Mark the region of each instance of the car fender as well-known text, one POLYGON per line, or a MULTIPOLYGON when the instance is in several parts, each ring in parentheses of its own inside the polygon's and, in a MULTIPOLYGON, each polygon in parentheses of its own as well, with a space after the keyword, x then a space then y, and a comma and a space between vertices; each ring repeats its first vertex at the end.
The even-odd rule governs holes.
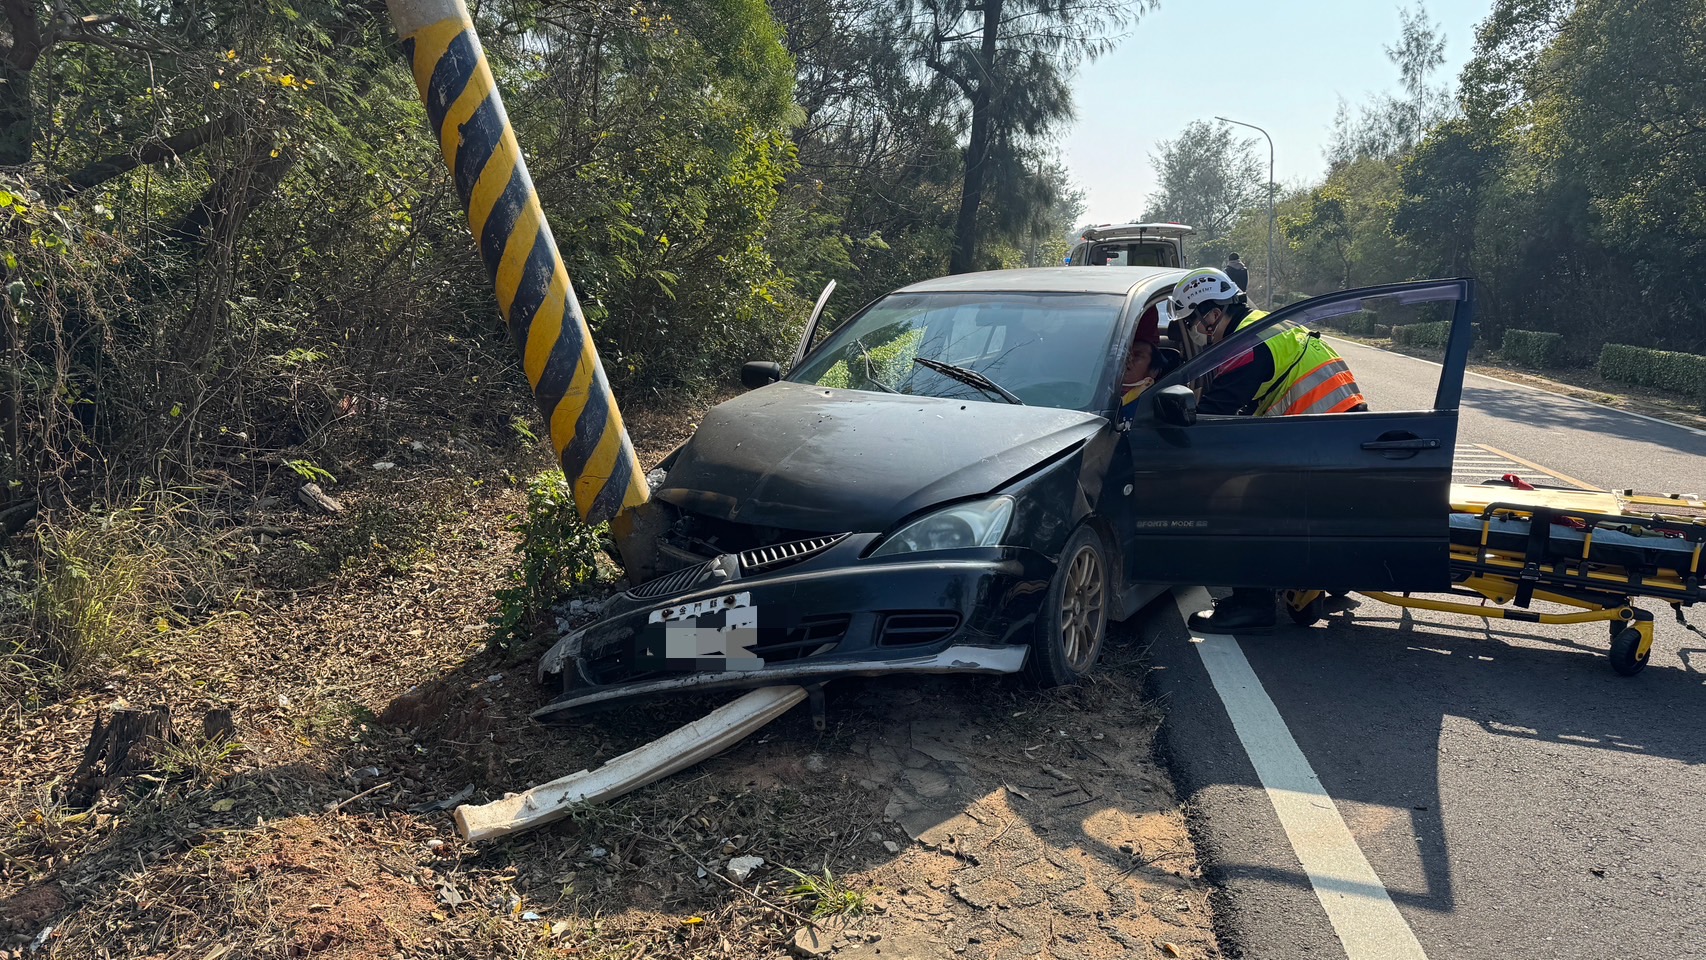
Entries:
MULTIPOLYGON (((1012 496, 1015 501, 1015 514, 1009 528, 1011 545, 1029 547, 1057 561, 1072 531, 1094 514, 1094 505, 1100 494, 1102 476, 1106 467, 1104 434, 1111 436, 1110 429, 1062 452, 1042 465, 1005 484, 995 492, 1012 496)), ((1109 541, 1105 530, 1098 528, 1106 545, 1109 541)))

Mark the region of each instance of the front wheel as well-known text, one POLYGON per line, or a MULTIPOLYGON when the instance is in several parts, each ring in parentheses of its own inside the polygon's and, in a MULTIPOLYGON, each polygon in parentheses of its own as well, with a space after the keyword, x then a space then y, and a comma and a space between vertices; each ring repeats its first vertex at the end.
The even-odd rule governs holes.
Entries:
POLYGON ((1088 674, 1095 664, 1106 631, 1109 588, 1109 572, 1102 540, 1093 528, 1081 525, 1069 538, 1051 582, 1045 608, 1039 617, 1026 666, 1027 675, 1040 686, 1051 687, 1074 683, 1088 674))

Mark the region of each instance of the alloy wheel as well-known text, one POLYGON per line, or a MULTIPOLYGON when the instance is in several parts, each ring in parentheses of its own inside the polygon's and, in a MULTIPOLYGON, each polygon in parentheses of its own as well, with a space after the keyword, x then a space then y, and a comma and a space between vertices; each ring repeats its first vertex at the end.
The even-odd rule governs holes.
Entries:
POLYGON ((1088 669, 1096 654, 1105 616, 1104 579, 1099 552, 1090 545, 1085 545, 1072 557, 1062 593, 1061 628, 1060 643, 1068 665, 1074 673, 1082 673, 1088 669))

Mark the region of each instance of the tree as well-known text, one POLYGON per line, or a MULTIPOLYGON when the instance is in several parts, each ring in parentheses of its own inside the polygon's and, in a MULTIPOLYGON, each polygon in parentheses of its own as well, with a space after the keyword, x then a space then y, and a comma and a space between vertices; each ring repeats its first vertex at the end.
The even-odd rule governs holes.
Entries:
POLYGON ((1469 118, 1456 118, 1436 126, 1398 166, 1399 192, 1392 223, 1393 232, 1406 240, 1424 273, 1441 272, 1458 277, 1471 272, 1476 223, 1485 182, 1499 167, 1499 148, 1480 132, 1469 118))
POLYGON ((1194 120, 1173 140, 1161 142, 1151 158, 1159 183, 1157 192, 1151 199, 1144 219, 1184 222, 1203 232, 1203 241, 1210 241, 1227 233, 1243 210, 1261 204, 1265 210, 1266 187, 1265 170, 1257 155, 1255 140, 1235 137, 1229 124, 1194 120))
POLYGON ((969 272, 977 265, 979 216, 995 165, 1002 156, 1016 158, 1021 140, 1042 138, 1072 114, 1069 80, 1075 66, 1110 49, 1120 30, 1157 4, 1152 0, 898 0, 901 15, 929 70, 958 92, 968 124, 962 179, 949 273, 969 272), (1003 152, 997 149, 1004 139, 1010 148, 1003 152))
POLYGON ((1297 282, 1304 292, 1312 294, 1404 278, 1414 272, 1389 229, 1397 190, 1397 173, 1391 162, 1372 157, 1362 157, 1332 171, 1323 183, 1309 192, 1294 209, 1279 214, 1279 228, 1301 261, 1297 282))
POLYGON ((1691 0, 1580 0, 1541 61, 1535 115, 1536 135, 1545 137, 1544 155, 1556 158, 1555 174, 1562 182, 1579 184, 1592 216, 1588 224, 1594 241, 1625 256, 1632 276, 1611 275, 1612 284, 1636 296, 1644 309, 1633 310, 1628 331, 1673 348, 1691 350, 1706 347, 1706 279, 1699 267, 1706 255, 1706 115, 1701 112, 1706 95, 1706 8, 1691 0))
POLYGON ((1057 155, 1046 159, 1025 157, 998 166, 998 170, 1009 175, 1012 179, 998 179, 995 185, 996 193, 1007 201, 993 206, 992 230, 1006 239, 997 248, 997 259, 1002 268, 1056 266, 1061 264, 1071 248, 1067 236, 1084 212, 1087 200, 1084 191, 1074 186, 1063 159, 1057 155))
POLYGON ((1334 129, 1327 152, 1330 165, 1338 166, 1364 156, 1394 158, 1415 146, 1430 128, 1450 115, 1452 105, 1448 88, 1431 83, 1432 75, 1444 61, 1445 36, 1429 18, 1422 0, 1412 9, 1400 9, 1400 39, 1396 45, 1383 48, 1388 58, 1399 70, 1403 96, 1385 95, 1364 106, 1356 117, 1342 103, 1334 121, 1334 129))
POLYGON ((1497 0, 1488 16, 1478 25, 1472 56, 1463 68, 1459 81, 1459 100, 1466 114, 1480 126, 1485 127, 1508 113, 1533 102, 1540 80, 1538 69, 1541 58, 1562 27, 1577 0, 1497 0))
POLYGON ((772 6, 797 65, 795 94, 802 119, 792 129, 799 165, 784 189, 767 245, 787 267, 799 294, 813 299, 829 278, 838 281, 835 303, 862 304, 893 288, 946 271, 963 154, 957 142, 956 94, 915 59, 919 48, 896 16, 893 0, 773 0, 772 6))

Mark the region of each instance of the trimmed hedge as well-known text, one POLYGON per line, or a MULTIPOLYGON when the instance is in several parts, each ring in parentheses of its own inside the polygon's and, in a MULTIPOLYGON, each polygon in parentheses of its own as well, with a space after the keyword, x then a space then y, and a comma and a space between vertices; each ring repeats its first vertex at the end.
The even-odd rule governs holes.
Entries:
POLYGON ((1555 333, 1511 329, 1504 333, 1500 352, 1506 361, 1521 365, 1540 368, 1552 368, 1564 366, 1565 341, 1562 335, 1555 333))
POLYGON ((1665 390, 1681 395, 1706 399, 1706 356, 1676 352, 1656 350, 1618 344, 1605 344, 1598 363, 1598 374, 1608 380, 1665 390))
POLYGON ((1348 334, 1359 336, 1375 336, 1376 316, 1368 311, 1358 311, 1345 315, 1329 318, 1326 323, 1348 334))
POLYGON ((1443 349, 1446 345, 1452 325, 1450 321, 1437 321, 1394 326, 1391 331, 1392 339, 1395 344, 1417 347, 1443 349))

